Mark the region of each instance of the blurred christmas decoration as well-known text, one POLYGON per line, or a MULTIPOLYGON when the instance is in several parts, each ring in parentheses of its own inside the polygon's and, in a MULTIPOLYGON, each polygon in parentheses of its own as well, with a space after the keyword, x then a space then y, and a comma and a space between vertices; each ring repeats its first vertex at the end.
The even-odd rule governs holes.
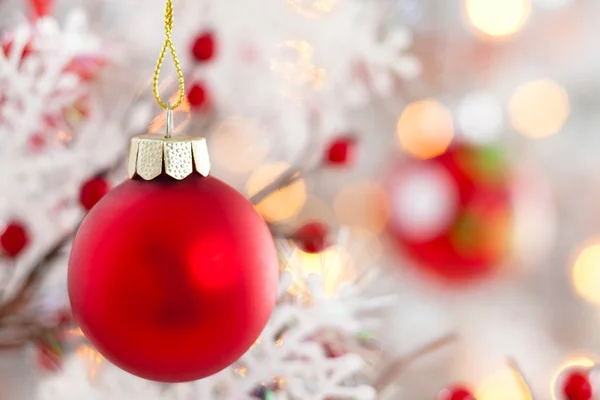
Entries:
MULTIPOLYGON (((297 400, 339 391, 351 398, 405 399, 435 399, 439 394, 466 396, 467 392, 439 390, 462 386, 477 400, 565 400, 570 397, 594 395, 598 357, 598 198, 598 69, 600 62, 595 44, 600 6, 595 0, 376 0, 339 0, 179 1, 173 41, 182 48, 188 95, 174 117, 175 133, 203 132, 214 160, 214 173, 249 196, 279 242, 292 247, 281 260, 282 269, 295 270, 289 290, 283 294, 274 314, 287 321, 278 307, 316 309, 339 298, 341 283, 366 290, 361 303, 390 292, 396 295, 389 311, 373 310, 363 322, 378 322, 355 336, 352 329, 325 328, 299 344, 271 331, 278 325, 272 319, 264 337, 243 360, 213 378, 193 384, 160 386, 132 377, 113 366, 95 350, 75 327, 65 331, 77 341, 73 347, 47 334, 59 326, 53 315, 66 304, 66 251, 83 214, 102 194, 103 184, 87 190, 86 183, 101 175, 114 187, 126 176, 123 160, 130 137, 145 131, 164 132, 165 116, 151 107, 151 73, 162 32, 156 26, 163 2, 92 0, 31 1, 1 0, 0 7, 0 235, 15 221, 26 234, 6 236, 16 256, 3 249, 0 259, 0 384, 8 400, 57 399, 193 399, 207 392, 210 398, 297 400), (452 159, 459 141, 476 154, 497 143, 508 159, 497 193, 481 202, 504 212, 492 219, 481 204, 474 220, 457 223, 464 188, 456 182, 463 174, 473 193, 490 191, 467 172, 488 171, 477 166, 455 174, 440 161, 452 159), (401 355, 446 331, 456 332, 457 345, 407 364, 401 355), (406 231, 442 235, 449 244, 442 253, 432 246, 411 253, 406 231), (425 168, 409 184, 415 189, 396 195, 386 180, 390 159, 406 159, 406 164, 392 164, 392 178, 425 168), (504 361, 507 353, 520 358, 532 390, 527 392, 504 361), (280 361, 275 350, 287 350, 291 342, 312 358, 280 361), (321 277, 324 301, 313 301, 307 278, 311 272, 321 277), (405 264, 415 264, 419 272, 461 285, 432 285, 432 279, 416 279, 405 264), (445 269, 430 264, 448 256, 463 275, 449 278, 445 269), (376 264, 387 266, 371 286, 363 288, 364 274, 376 264), (478 264, 462 264, 465 249, 481 250, 478 264), (449 235, 453 226, 470 236, 449 235), (488 278, 471 284, 475 276, 488 278)), ((160 93, 172 93, 177 81, 171 65, 165 65, 160 93)), ((291 338, 304 322, 281 328, 291 338)), ((331 321, 349 312, 346 304, 332 312, 331 321)))
POLYGON ((437 157, 422 161, 409 161, 394 165, 388 180, 388 188, 391 216, 388 227, 391 235, 401 251, 405 252, 427 271, 446 280, 465 280, 490 275, 502 260, 508 250, 511 218, 511 211, 508 170, 500 149, 457 144, 437 157))

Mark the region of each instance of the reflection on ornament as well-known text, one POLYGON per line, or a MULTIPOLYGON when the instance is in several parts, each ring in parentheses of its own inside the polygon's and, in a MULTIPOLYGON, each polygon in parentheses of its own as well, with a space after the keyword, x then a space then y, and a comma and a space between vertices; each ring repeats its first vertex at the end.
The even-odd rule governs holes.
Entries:
MULTIPOLYGON (((257 211, 267 220, 271 222, 277 222, 287 220, 295 216, 300 212, 304 205, 306 200, 306 185, 304 179, 299 179, 290 185, 277 191, 266 198, 256 206, 257 211)), ((284 172, 291 166, 283 162, 278 163, 266 164, 255 170, 247 183, 247 192, 250 197, 256 194, 265 187, 273 182, 284 172)))
POLYGON ((411 155, 417 158, 424 159, 431 158, 441 154, 446 150, 452 140, 454 133, 453 120, 450 111, 442 104, 434 99, 427 99, 410 103, 404 110, 397 123, 397 131, 396 133, 402 148, 411 155))
POLYGON ((517 131, 530 138, 539 138, 548 136, 556 133, 561 130, 571 113, 569 97, 564 88, 557 83, 548 79, 530 82, 522 85, 515 90, 510 99, 508 105, 509 114, 512 124, 517 131))
POLYGON ((302 86, 306 85, 313 89, 318 89, 323 85, 326 75, 325 69, 314 64, 314 47, 304 40, 289 40, 278 46, 277 49, 279 53, 278 57, 270 62, 270 66, 271 70, 287 80, 298 86, 302 86))
POLYGON ((486 35, 494 37, 503 37, 515 34, 521 30, 529 18, 531 11, 531 0, 465 0, 466 15, 471 25, 479 31, 486 35))
POLYGON ((578 294, 586 300, 595 304, 600 305, 600 240, 595 240, 589 243, 581 250, 574 263, 572 269, 572 281, 574 288, 578 294))
POLYGON ((390 184, 392 191, 390 198, 390 206, 393 210, 390 222, 406 236, 416 240, 431 240, 449 228, 454 218, 458 207, 459 198, 455 184, 452 178, 446 170, 434 164, 427 164, 406 169, 401 176, 395 176, 390 184))
POLYGON ((484 380, 479 386, 476 391, 475 398, 478 400, 505 400, 509 399, 514 400, 532 400, 531 394, 523 387, 521 378, 514 373, 514 371, 506 369, 493 374, 484 380))
POLYGON ((311 18, 320 17, 328 14, 333 11, 337 4, 339 0, 287 0, 287 4, 295 10, 303 15, 311 18))

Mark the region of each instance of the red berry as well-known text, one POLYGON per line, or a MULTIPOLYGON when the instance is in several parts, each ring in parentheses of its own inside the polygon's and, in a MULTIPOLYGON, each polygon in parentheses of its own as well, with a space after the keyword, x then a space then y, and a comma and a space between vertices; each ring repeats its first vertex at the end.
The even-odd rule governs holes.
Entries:
MULTIPOLYGON (((13 42, 13 40, 9 38, 2 43, 2 50, 5 57, 9 57, 12 50, 13 42)), ((25 44, 20 57, 21 62, 23 60, 33 53, 33 45, 31 41, 25 44)))
POLYGON ((54 0, 30 0, 30 5, 33 12, 33 17, 38 18, 50 15, 54 4, 54 0))
POLYGON ((40 368, 45 372, 57 372, 62 369, 62 358, 60 354, 50 347, 46 345, 40 345, 38 352, 38 363, 40 368))
POLYGON ((356 140, 351 137, 338 137, 332 141, 327 149, 326 154, 326 162, 331 165, 345 166, 353 162, 355 156, 356 144, 356 140))
POLYGON ((88 211, 108 193, 110 189, 110 183, 103 177, 99 176, 91 179, 84 183, 81 188, 79 200, 84 209, 88 211))
POLYGON ((565 377, 562 386, 562 393, 564 396, 564 400, 591 400, 593 396, 592 386, 587 372, 579 370, 569 372, 565 377))
POLYGON ((4 253, 11 258, 18 256, 27 246, 29 242, 29 237, 26 229, 20 222, 13 221, 6 226, 4 232, 0 236, 0 245, 4 253))
POLYGON ((443 391, 438 398, 438 400, 476 400, 473 394, 469 390, 462 386, 454 386, 443 391))
POLYGON ((191 49, 194 59, 199 62, 203 62, 211 60, 215 55, 216 49, 216 45, 214 36, 212 32, 204 32, 195 38, 191 49))
POLYGON ((324 251, 329 245, 327 238, 329 229, 327 225, 317 221, 306 224, 298 229, 293 237, 299 248, 305 252, 310 253, 318 253, 324 251))
POLYGON ((192 109, 198 109, 205 108, 209 103, 209 98, 208 93, 204 85, 200 83, 195 83, 190 89, 188 93, 188 101, 192 109))

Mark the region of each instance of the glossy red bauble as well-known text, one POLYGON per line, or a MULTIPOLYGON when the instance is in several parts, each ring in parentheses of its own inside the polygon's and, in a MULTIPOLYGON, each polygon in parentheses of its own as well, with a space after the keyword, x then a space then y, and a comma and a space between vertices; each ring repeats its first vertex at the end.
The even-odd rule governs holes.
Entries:
POLYGON ((255 342, 268 320, 275 304, 278 281, 278 257, 269 229, 250 203, 238 192, 215 178, 192 175, 182 181, 162 177, 153 181, 129 180, 109 192, 87 215, 74 240, 69 265, 68 284, 73 314, 86 336, 104 357, 126 371, 147 379, 164 382, 181 382, 199 379, 215 373, 234 362, 255 342))
POLYGON ((424 272, 448 282, 464 281, 487 276, 494 272, 507 253, 510 237, 512 206, 508 169, 500 150, 493 148, 481 148, 459 143, 440 156, 427 160, 411 160, 395 164, 387 180, 387 187, 390 215, 388 230, 401 253, 413 260, 415 265, 424 272))
POLYGON ((6 225, 4 232, 0 236, 0 245, 3 253, 7 256, 13 258, 17 257, 25 249, 29 243, 29 235, 24 225, 16 221, 12 221, 6 225))
POLYGON ((81 188, 79 198, 80 203, 84 209, 88 211, 106 195, 110 190, 110 184, 103 176, 99 176, 91 179, 85 182, 84 183, 81 188))

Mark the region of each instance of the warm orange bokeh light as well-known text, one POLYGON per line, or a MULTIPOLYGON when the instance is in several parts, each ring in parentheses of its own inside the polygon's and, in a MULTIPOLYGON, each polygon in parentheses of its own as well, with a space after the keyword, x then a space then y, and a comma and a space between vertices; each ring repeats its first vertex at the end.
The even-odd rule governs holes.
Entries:
POLYGON ((465 0, 465 11, 470 24, 479 31, 486 35, 494 37, 503 37, 515 34, 520 31, 527 21, 531 12, 531 0, 465 0))
POLYGON ((216 164, 232 172, 241 173, 251 171, 262 163, 268 154, 270 146, 270 142, 260 127, 252 121, 239 118, 231 118, 223 121, 216 129, 211 136, 210 146, 211 160, 216 164))
POLYGON ((574 263, 572 269, 572 282, 575 290, 581 297, 590 302, 600 305, 600 241, 596 241, 587 245, 581 250, 574 263))
POLYGON ((340 284, 353 281, 356 277, 353 259, 345 249, 339 246, 333 246, 322 252, 317 254, 310 254, 297 249, 293 253, 288 261, 287 269, 293 272, 295 277, 294 284, 291 291, 298 292, 305 292, 309 289, 304 286, 304 279, 301 278, 314 273, 323 279, 323 288, 325 296, 332 296, 336 294, 340 284))
POLYGON ((475 396, 477 400, 505 400, 509 399, 514 400, 531 400, 531 394, 526 390, 520 377, 512 371, 508 369, 506 370, 500 371, 486 378, 477 389, 475 396))
POLYGON ((411 103, 407 106, 397 122, 397 134, 401 147, 407 152, 417 158, 424 159, 431 158, 441 154, 446 150, 453 138, 454 134, 453 119, 449 110, 443 104, 431 98, 411 103))
POLYGON ((373 233, 380 233, 386 225, 389 217, 388 205, 386 199, 386 194, 384 189, 378 183, 369 181, 364 181, 345 186, 340 191, 334 201, 334 210, 340 224, 356 228, 362 228, 373 233))
POLYGON ((530 82, 522 85, 517 88, 509 100, 508 108, 509 114, 513 127, 520 133, 531 138, 539 138, 548 136, 556 133, 562 129, 570 114, 570 104, 568 95, 564 88, 552 80, 546 79, 530 82))
MULTIPOLYGON (((304 179, 299 179, 292 184, 272 194, 256 206, 257 211, 268 221, 273 222, 283 221, 291 218, 297 215, 303 207, 306 201, 306 185, 304 179)), ((267 164, 260 167, 252 174, 247 184, 247 191, 250 197, 254 195, 273 182, 285 171, 290 167, 288 164, 281 162, 279 163, 267 164)))

